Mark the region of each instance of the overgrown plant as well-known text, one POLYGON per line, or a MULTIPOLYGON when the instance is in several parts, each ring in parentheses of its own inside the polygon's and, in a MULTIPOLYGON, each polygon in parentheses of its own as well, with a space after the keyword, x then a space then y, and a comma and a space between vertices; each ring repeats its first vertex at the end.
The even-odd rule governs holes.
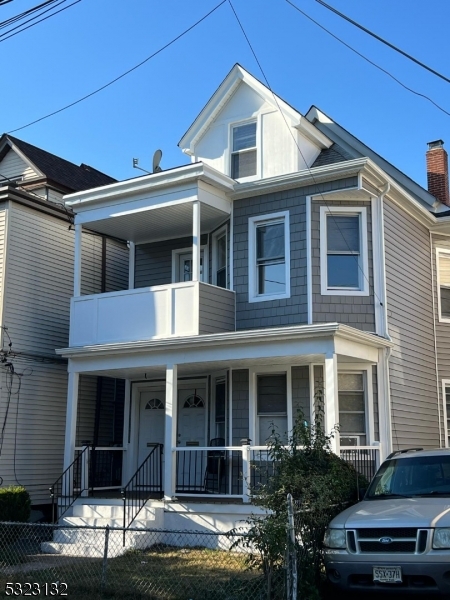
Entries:
MULTIPOLYGON (((327 434, 323 429, 324 418, 321 402, 316 402, 314 424, 307 425, 303 414, 299 413, 287 443, 275 429, 267 443, 269 459, 275 467, 264 483, 251 490, 253 503, 266 509, 269 514, 265 517, 252 517, 246 522, 250 527, 245 543, 250 553, 248 561, 250 567, 260 567, 265 574, 267 585, 267 598, 280 598, 279 583, 285 579, 284 569, 287 546, 287 495, 292 494, 295 506, 295 550, 297 554, 299 596, 303 600, 319 598, 319 589, 323 570, 322 565, 321 546, 325 530, 330 520, 346 506, 357 501, 357 473, 353 467, 331 451, 331 443, 337 428, 327 434)), ((264 469, 264 465, 254 465, 254 469, 264 469)))

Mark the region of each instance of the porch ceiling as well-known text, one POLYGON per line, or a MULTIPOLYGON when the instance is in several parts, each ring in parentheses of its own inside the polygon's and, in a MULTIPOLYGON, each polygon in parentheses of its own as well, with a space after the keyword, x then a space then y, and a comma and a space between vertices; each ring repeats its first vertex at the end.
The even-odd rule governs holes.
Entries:
MULTIPOLYGON (((151 207, 129 213, 119 212, 111 217, 87 223, 86 227, 99 233, 134 242, 138 244, 163 239, 192 236, 193 222, 193 211, 192 202, 189 201, 172 206, 165 206, 157 208, 151 207)), ((211 231, 220 225, 226 218, 227 214, 211 205, 201 203, 201 233, 211 231)))

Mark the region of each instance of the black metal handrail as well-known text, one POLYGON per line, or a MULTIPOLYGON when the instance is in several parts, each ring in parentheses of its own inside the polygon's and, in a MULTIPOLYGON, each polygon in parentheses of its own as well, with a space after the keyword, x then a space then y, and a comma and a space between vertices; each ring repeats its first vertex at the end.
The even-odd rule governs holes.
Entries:
POLYGON ((73 461, 51 487, 49 488, 52 501, 52 521, 55 523, 65 514, 78 498, 86 491, 88 491, 89 485, 87 477, 83 477, 82 468, 82 464, 85 459, 85 454, 89 452, 90 446, 85 446, 78 454, 73 461))
POLYGON ((152 495, 157 494, 161 498, 163 493, 162 478, 162 466, 163 444, 153 444, 153 448, 126 485, 121 490, 123 501, 123 528, 124 526, 123 541, 125 546, 125 530, 129 528, 152 495))

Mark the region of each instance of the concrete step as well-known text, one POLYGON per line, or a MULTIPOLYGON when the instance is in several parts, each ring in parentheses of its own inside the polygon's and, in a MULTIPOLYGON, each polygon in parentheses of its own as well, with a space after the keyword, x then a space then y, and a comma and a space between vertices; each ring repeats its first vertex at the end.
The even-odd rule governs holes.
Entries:
MULTIPOLYGON (((59 525, 66 525, 74 527, 96 527, 103 528, 108 525, 112 528, 123 528, 123 518, 100 518, 90 517, 68 516, 64 516, 59 521, 59 525)), ((138 518, 133 523, 132 528, 149 529, 162 528, 163 520, 163 514, 159 515, 151 514, 150 516, 147 512, 146 517, 152 517, 143 519, 140 512, 138 518)))
MULTIPOLYGON (((87 518, 108 519, 123 519, 123 503, 118 504, 114 503, 107 504, 101 503, 84 503, 76 502, 71 508, 67 514, 70 516, 87 518)), ((157 501, 148 501, 139 513, 139 517, 146 520, 151 520, 156 518, 157 511, 163 511, 164 507, 164 503, 157 501)))

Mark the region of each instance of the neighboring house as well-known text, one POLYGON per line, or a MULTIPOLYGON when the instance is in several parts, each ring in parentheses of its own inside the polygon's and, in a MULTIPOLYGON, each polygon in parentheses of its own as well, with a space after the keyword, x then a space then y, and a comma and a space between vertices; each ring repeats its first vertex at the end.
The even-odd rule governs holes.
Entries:
MULTIPOLYGON (((68 344, 70 298, 73 293, 74 234, 72 212, 63 205, 62 198, 65 194, 116 182, 112 178, 86 165, 78 166, 5 133, 0 139, 0 320, 3 355, 0 397, 0 475, 3 485, 19 483, 25 485, 31 495, 33 506, 42 506, 50 503, 49 487, 61 472, 63 465, 64 431, 67 389, 67 360, 56 357, 55 349, 68 344)), ((83 275, 82 288, 85 293, 122 289, 127 286, 128 250, 125 243, 86 231, 83 237, 83 275)), ((84 377, 82 381, 82 398, 93 405, 95 414, 97 378, 84 377)), ((106 379, 103 394, 110 404, 115 385, 106 379)))
MULTIPOLYGON (((192 160, 192 164, 65 196, 66 206, 75 212, 75 293, 71 303, 70 344, 57 353, 68 360, 69 378, 64 467, 82 475, 75 483, 74 497, 88 494, 88 487, 103 487, 87 479, 88 460, 81 432, 93 427, 93 415, 83 407, 79 380, 85 373, 125 381, 123 436, 115 450, 117 489, 138 473, 130 489, 143 500, 130 515, 134 516, 147 498, 143 491, 162 492, 163 502, 147 501, 159 526, 228 528, 249 511, 248 485, 262 474, 252 466, 269 465, 266 443, 274 424, 282 436, 291 429, 299 409, 310 423, 318 401, 323 401, 327 431, 339 422, 341 431, 333 439, 333 450, 370 472, 393 449, 415 446, 427 448, 448 445, 447 404, 450 400, 450 360, 447 353, 450 318, 450 224, 448 195, 430 194, 313 106, 305 117, 276 95, 236 64, 178 144, 192 160), (129 290, 82 295, 83 253, 80 243, 83 228, 130 241, 129 290)), ((431 189, 433 164, 441 161, 438 182, 444 177, 445 152, 439 143, 429 151, 431 189)), ((77 498, 77 505, 102 503, 112 507, 122 500, 77 498)), ((74 516, 96 514, 95 509, 79 506, 72 509, 74 516)), ((114 487, 112 477, 102 486, 114 487)))

